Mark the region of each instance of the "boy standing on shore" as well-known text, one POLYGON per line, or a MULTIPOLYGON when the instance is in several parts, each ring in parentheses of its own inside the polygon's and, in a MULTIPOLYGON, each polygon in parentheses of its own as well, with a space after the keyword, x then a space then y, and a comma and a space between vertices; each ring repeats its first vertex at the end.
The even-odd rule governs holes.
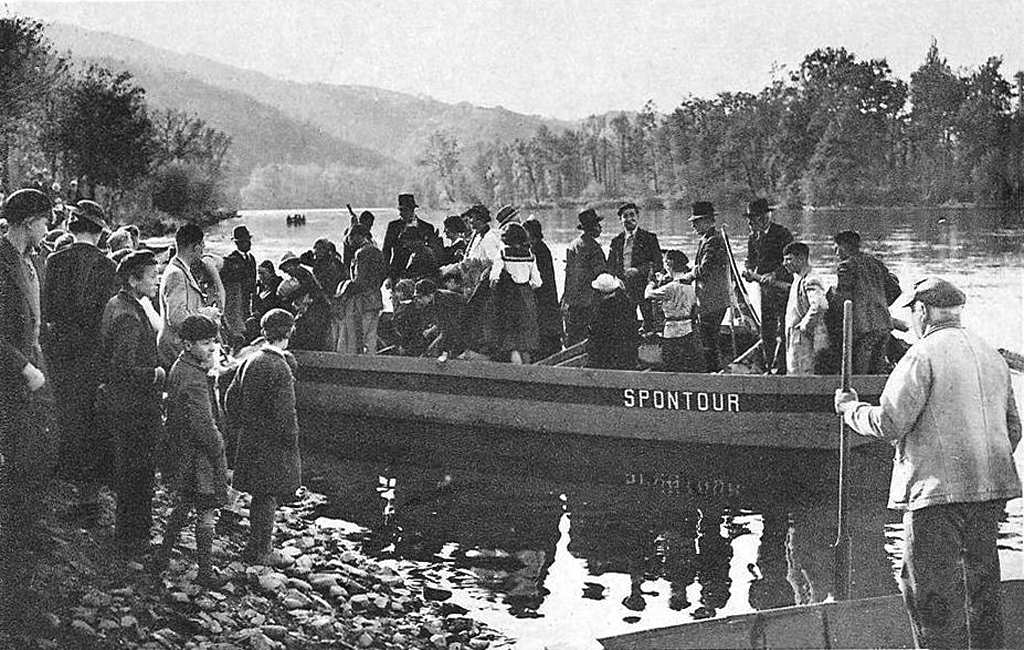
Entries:
POLYGON ((228 480, 224 441, 216 425, 208 373, 214 362, 217 345, 218 325, 205 316, 191 315, 181 323, 180 336, 185 346, 172 366, 168 383, 167 447, 164 451, 167 464, 176 465, 168 468, 176 477, 176 501, 165 530, 162 544, 153 566, 159 572, 166 567, 178 538, 193 508, 197 514, 195 533, 198 570, 197 583, 207 587, 218 586, 222 580, 214 574, 211 555, 217 509, 226 503, 228 480))

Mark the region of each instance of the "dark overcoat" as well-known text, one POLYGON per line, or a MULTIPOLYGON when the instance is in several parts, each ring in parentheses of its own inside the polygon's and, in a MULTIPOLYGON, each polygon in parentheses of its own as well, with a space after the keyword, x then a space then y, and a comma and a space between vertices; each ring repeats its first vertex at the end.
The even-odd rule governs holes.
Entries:
POLYGON ((563 323, 558 301, 557 290, 552 255, 547 245, 542 241, 538 241, 531 244, 531 249, 535 257, 542 283, 540 287, 534 289, 537 311, 538 327, 540 336, 556 336, 561 337, 563 333, 563 323))
POLYGON ((271 346, 265 346, 242 363, 227 391, 226 404, 229 419, 239 432, 234 467, 233 484, 236 489, 255 495, 269 495, 291 500, 301 483, 301 468, 293 375, 288 354, 271 346))
POLYGON ((633 304, 621 289, 609 296, 599 295, 599 302, 596 303, 590 327, 590 333, 587 345, 587 367, 611 369, 635 369, 638 361, 638 325, 633 304))
POLYGON ((162 387, 154 384, 155 369, 160 365, 156 341, 156 334, 142 306, 136 298, 126 290, 122 289, 108 301, 102 317, 100 335, 100 358, 102 363, 104 387, 101 403, 105 410, 116 412, 142 411, 159 413, 162 387))
POLYGON ((253 303, 257 288, 256 261, 253 255, 236 249, 224 257, 224 263, 220 271, 221 280, 225 289, 224 319, 231 333, 238 333, 244 330, 245 322, 253 313, 253 303))
MULTIPOLYGON (((382 247, 382 253, 389 270, 388 276, 393 282, 400 278, 405 270, 412 252, 409 248, 399 241, 400 236, 408 224, 400 218, 388 223, 382 247)), ((443 249, 443 243, 434 226, 417 217, 410 224, 423 233, 429 247, 438 255, 443 249)))

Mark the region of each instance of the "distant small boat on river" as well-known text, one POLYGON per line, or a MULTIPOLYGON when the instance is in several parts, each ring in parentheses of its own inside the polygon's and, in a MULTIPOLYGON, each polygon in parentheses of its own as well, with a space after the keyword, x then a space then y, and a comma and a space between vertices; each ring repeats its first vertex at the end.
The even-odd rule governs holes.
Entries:
POLYGON ((305 225, 306 221, 306 215, 299 213, 287 215, 286 220, 286 224, 290 226, 294 226, 305 225))

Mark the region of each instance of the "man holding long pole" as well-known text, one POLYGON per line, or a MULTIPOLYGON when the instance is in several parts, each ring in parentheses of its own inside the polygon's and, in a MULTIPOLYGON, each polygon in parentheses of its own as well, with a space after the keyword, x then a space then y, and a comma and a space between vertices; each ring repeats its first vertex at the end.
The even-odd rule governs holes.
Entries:
POLYGON ((996 350, 959 324, 965 294, 946 280, 930 277, 919 282, 899 299, 898 305, 911 308, 911 328, 919 338, 895 368, 884 388, 879 407, 858 401, 854 390, 836 392, 835 409, 856 433, 889 441, 896 449, 888 507, 904 511, 904 557, 901 585, 918 648, 990 648, 1003 646, 1000 571, 997 547, 998 527, 1007 500, 1021 496, 1021 486, 1012 455, 1021 438, 1021 426, 1006 363, 996 350))

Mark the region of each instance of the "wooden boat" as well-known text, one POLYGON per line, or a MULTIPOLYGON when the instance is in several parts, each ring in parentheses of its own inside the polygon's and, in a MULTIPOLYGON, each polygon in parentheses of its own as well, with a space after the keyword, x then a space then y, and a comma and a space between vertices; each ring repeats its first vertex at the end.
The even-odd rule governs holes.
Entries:
MULTIPOLYGON (((452 361, 386 356, 349 355, 320 352, 295 352, 299 362, 296 390, 298 408, 320 419, 334 414, 382 417, 524 431, 687 443, 803 449, 833 449, 838 445, 837 420, 832 404, 838 377, 709 374, 603 370, 538 365, 524 366, 486 362, 452 361)), ((881 376, 855 377, 853 385, 866 400, 877 400, 886 379, 881 376)))
MULTIPOLYGON (((598 640, 606 650, 672 650, 722 648, 914 648, 910 626, 901 596, 891 596, 781 608, 626 634, 598 640)), ((1003 582, 1004 648, 1024 648, 1024 620, 1019 615, 1024 609, 1024 580, 1003 582)))

